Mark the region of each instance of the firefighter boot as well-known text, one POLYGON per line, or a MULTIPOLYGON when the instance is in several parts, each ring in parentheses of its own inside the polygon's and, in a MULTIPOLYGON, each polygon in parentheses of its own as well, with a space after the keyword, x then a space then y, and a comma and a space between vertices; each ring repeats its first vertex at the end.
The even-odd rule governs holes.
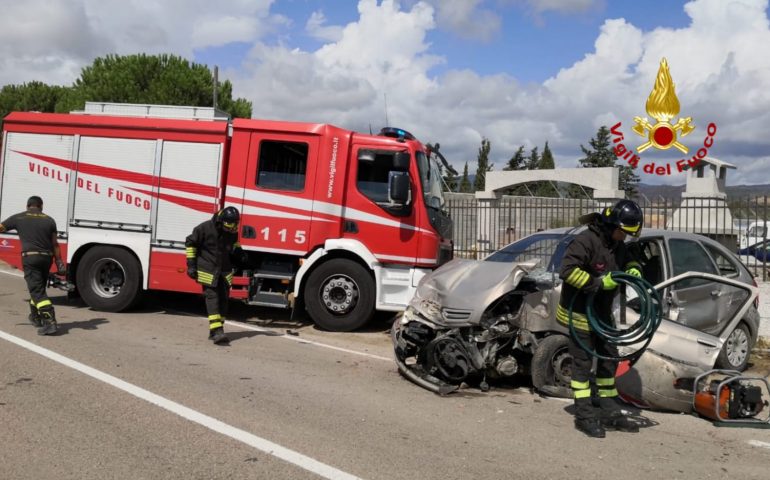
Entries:
POLYGON ((54 311, 53 307, 49 305, 40 309, 40 314, 42 322, 42 326, 37 330, 37 335, 52 335, 56 333, 58 329, 54 311))
POLYGON ((583 398, 575 399, 575 428, 590 437, 595 438, 604 438, 606 435, 605 429, 602 424, 596 416, 590 397, 588 398, 583 398))
POLYGON ((590 437, 595 438, 605 438, 606 434, 606 430, 602 424, 598 419, 594 418, 575 418, 575 428, 590 437))
POLYGON ((225 344, 229 343, 229 339, 225 333, 223 327, 220 326, 210 330, 209 338, 213 343, 218 345, 225 344))
POLYGON ((30 313, 28 319, 31 324, 36 327, 41 327, 43 324, 39 313, 33 301, 30 299, 30 313))
POLYGON ((630 419, 624 414, 621 406, 616 397, 608 397, 606 398, 601 398, 599 402, 600 408, 600 414, 601 422, 605 429, 631 433, 639 433, 639 426, 630 419))

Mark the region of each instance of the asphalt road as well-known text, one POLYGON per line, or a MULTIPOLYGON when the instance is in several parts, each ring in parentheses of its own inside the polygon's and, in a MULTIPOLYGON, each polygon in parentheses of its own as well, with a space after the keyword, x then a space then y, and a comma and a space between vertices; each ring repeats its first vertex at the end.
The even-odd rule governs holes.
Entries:
POLYGON ((470 388, 444 398, 425 391, 400 378, 391 359, 386 316, 365 332, 346 334, 320 332, 303 320, 293 321, 284 312, 236 307, 226 328, 233 339, 229 347, 215 347, 208 342, 201 298, 183 295, 152 295, 139 310, 121 314, 96 312, 78 303, 68 303, 62 293, 52 289, 61 331, 57 336, 39 337, 27 322, 27 293, 19 271, 0 272, 0 479, 8 479, 346 479, 457 479, 664 478, 669 479, 770 478, 770 430, 719 428, 691 415, 641 412, 647 426, 638 434, 610 432, 605 440, 588 439, 573 429, 568 403, 533 395, 527 386, 499 386, 486 394, 470 388))

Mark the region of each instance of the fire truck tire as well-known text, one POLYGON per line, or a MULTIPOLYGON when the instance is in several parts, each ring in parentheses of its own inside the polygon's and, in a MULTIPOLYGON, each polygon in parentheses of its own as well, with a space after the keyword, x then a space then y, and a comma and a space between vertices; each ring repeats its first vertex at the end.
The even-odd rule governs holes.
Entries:
POLYGON ((375 308, 375 286, 373 278, 369 271, 354 261, 347 259, 332 259, 322 264, 312 271, 305 286, 304 295, 305 306, 311 319, 320 327, 326 330, 343 332, 357 329, 363 326, 372 318, 375 308))
POLYGON ((135 257, 126 250, 116 247, 98 246, 92 248, 85 253, 78 265, 76 275, 76 282, 79 294, 86 303, 95 310, 111 312, 118 312, 128 309, 138 300, 141 291, 142 277, 141 267, 135 257))

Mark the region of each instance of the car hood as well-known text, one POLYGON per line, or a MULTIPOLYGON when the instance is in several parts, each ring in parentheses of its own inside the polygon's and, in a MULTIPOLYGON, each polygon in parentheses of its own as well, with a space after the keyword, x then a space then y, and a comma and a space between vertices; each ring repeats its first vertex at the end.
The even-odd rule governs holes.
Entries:
POLYGON ((538 263, 537 261, 516 263, 488 262, 475 260, 455 259, 422 278, 410 306, 434 323, 477 323, 484 311, 490 303, 516 287, 524 277, 533 272, 538 263))

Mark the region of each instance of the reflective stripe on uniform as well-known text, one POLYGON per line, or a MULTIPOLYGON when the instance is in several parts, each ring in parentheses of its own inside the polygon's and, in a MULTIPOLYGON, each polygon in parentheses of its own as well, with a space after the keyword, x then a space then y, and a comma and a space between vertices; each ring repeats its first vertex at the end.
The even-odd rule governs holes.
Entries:
POLYGON ((599 387, 610 387, 615 385, 615 378, 613 377, 608 378, 602 377, 597 377, 596 380, 596 385, 599 387))
POLYGON ((197 253, 197 249, 194 247, 186 247, 186 256, 188 259, 193 258, 195 258, 197 253))
POLYGON ((575 287, 579 289, 583 287, 590 279, 590 275, 582 269, 578 268, 574 268, 568 277, 567 276, 566 282, 575 287))
POLYGON ((210 285, 213 283, 214 278, 212 274, 198 270, 198 276, 197 278, 198 282, 210 285))
POLYGON ((209 326, 210 330, 212 330, 223 327, 223 323, 220 321, 213 321, 215 322, 210 322, 209 326))
POLYGON ((605 398, 612 397, 616 397, 618 396, 618 392, 615 388, 609 389, 604 389, 600 388, 599 390, 598 388, 598 393, 599 397, 605 398))
MULTIPOLYGON (((572 311, 572 322, 575 329, 588 332, 590 329, 587 317, 583 314, 572 311)), ((569 315, 568 310, 560 305, 557 306, 556 318, 559 323, 569 328, 569 315)))
POLYGON ((591 396, 591 392, 590 387, 589 389, 575 390, 573 390, 573 398, 576 399, 588 398, 591 396))
POLYGON ((225 276, 227 282, 230 286, 232 284, 233 276, 234 276, 233 273, 230 273, 225 276))
POLYGON ((36 308, 40 309, 47 306, 52 305, 52 302, 48 299, 47 299, 35 304, 36 308))
POLYGON ((217 320, 221 320, 221 314, 213 314, 208 316, 208 320, 211 321, 217 320))
POLYGON ((583 382, 572 380, 570 383, 571 388, 575 390, 580 390, 589 389, 590 385, 589 381, 585 381, 583 382))

